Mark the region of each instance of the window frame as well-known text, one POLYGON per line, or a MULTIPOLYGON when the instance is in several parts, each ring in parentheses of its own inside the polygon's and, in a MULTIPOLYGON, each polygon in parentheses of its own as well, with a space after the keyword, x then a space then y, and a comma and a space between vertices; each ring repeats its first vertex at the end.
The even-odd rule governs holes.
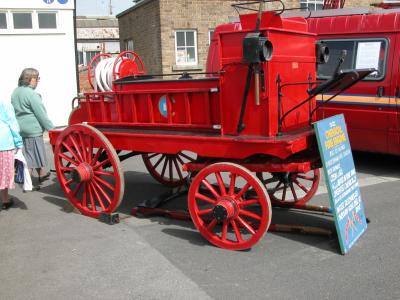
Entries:
POLYGON ((12 27, 15 30, 19 31, 34 30, 35 26, 34 13, 33 11, 21 11, 15 10, 17 11, 11 11, 12 27), (29 14, 31 18, 30 19, 31 23, 31 27, 23 28, 16 28, 15 26, 15 22, 14 15, 16 15, 17 14, 29 14))
POLYGON ((0 31, 4 30, 8 30, 9 28, 9 23, 8 12, 6 11, 0 11, 0 14, 4 14, 5 15, 5 19, 6 25, 5 23, 6 27, 4 28, 0 28, 0 31))
POLYGON ((324 0, 301 0, 299 1, 300 7, 303 4, 307 5, 303 8, 302 6, 301 8, 302 10, 306 8, 307 8, 311 11, 315 11, 324 9, 323 8, 324 2, 324 0), (320 9, 319 8, 318 10, 316 5, 322 5, 320 9), (314 9, 312 9, 311 10, 310 5, 313 5, 314 7, 314 9))
POLYGON ((57 30, 59 26, 58 25, 58 12, 56 11, 46 11, 42 10, 44 11, 36 11, 37 25, 37 30, 41 31, 44 30, 57 30), (55 15, 55 28, 41 28, 40 25, 39 15, 41 14, 51 14, 55 15))
POLYGON ((23 9, 25 10, 13 9, 4 9, 0 11, 0 13, 4 13, 6 16, 7 28, 0 29, 1 34, 24 34, 29 35, 55 33, 61 33, 60 23, 59 16, 59 10, 50 10, 46 9, 40 10, 30 9, 32 10, 23 9), (32 24, 32 28, 15 28, 14 23, 14 19, 13 15, 20 13, 26 13, 31 15, 32 24), (56 22, 56 28, 39 28, 39 14, 42 13, 55 14, 56 22))
MULTIPOLYGON (((361 42, 383 42, 385 46, 385 51, 384 58, 382 66, 382 75, 378 77, 373 77, 367 76, 361 81, 381 81, 385 80, 387 71, 387 67, 390 45, 390 39, 383 37, 375 37, 377 38, 371 37, 373 38, 338 38, 330 39, 322 38, 317 41, 324 42, 354 42, 353 49, 353 53, 351 63, 351 69, 355 69, 356 60, 357 58, 358 44, 361 42)), ((327 79, 331 76, 322 75, 322 76, 318 74, 318 67, 317 70, 317 79, 327 79)))
MULTIPOLYGON (((174 31, 175 47, 175 62, 176 66, 180 67, 181 66, 197 66, 198 64, 198 49, 197 34, 197 30, 195 29, 177 29, 174 31), (183 63, 182 62, 178 62, 178 56, 177 33, 180 32, 184 32, 185 34, 185 45, 184 47, 187 54, 187 48, 189 47, 193 47, 194 49, 195 57, 195 61, 193 62, 187 62, 187 61, 183 63), (193 32, 194 38, 194 46, 187 46, 186 41, 186 33, 189 32, 193 32)), ((179 46, 180 49, 183 46, 179 46)))
POLYGON ((131 39, 125 39, 124 42, 124 47, 126 51, 134 51, 134 43, 133 39, 129 38, 131 39), (129 45, 131 41, 132 46, 130 49, 129 45))

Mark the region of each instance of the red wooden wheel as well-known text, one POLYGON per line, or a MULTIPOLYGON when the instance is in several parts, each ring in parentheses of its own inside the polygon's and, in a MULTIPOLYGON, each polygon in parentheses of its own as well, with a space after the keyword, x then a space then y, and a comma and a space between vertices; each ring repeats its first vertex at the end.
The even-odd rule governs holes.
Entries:
POLYGON ((182 170, 182 165, 189 162, 193 162, 197 159, 194 154, 186 152, 180 152, 176 154, 151 153, 143 154, 142 157, 145 165, 148 171, 152 176, 155 179, 162 184, 169 187, 175 187, 183 185, 187 181, 185 181, 188 174, 182 170))
POLYGON ((112 213, 119 205, 122 199, 124 188, 124 182, 120 164, 118 157, 112 145, 102 133, 96 129, 88 125, 82 124, 77 124, 67 127, 59 136, 56 142, 54 154, 55 166, 59 182, 68 199, 82 214, 93 217, 97 217, 102 213, 112 213))
POLYGON ((270 224, 272 215, 271 206, 266 189, 257 177, 245 168, 239 165, 231 163, 217 163, 208 166, 200 171, 193 180, 189 190, 188 201, 189 211, 192 219, 199 232, 211 243, 219 247, 231 250, 238 250, 249 249, 261 239, 268 228, 270 224), (247 198, 246 195, 252 195, 247 198))
POLYGON ((318 188, 320 177, 320 169, 316 169, 305 173, 286 172, 278 173, 269 173, 265 172, 261 173, 257 173, 258 178, 265 184, 271 200, 272 204, 278 204, 282 203, 291 204, 305 204, 314 196, 318 188))

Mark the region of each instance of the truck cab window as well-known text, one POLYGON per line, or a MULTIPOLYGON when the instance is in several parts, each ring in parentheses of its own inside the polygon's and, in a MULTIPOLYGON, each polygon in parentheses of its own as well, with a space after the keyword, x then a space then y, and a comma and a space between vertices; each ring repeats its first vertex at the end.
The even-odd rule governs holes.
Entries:
POLYGON ((328 46, 330 53, 329 63, 318 65, 317 77, 320 79, 326 79, 332 77, 337 65, 343 50, 346 50, 347 54, 340 68, 341 69, 357 69, 374 68, 378 70, 367 77, 363 80, 382 80, 385 76, 387 49, 387 40, 383 39, 367 39, 363 40, 323 40, 328 46))

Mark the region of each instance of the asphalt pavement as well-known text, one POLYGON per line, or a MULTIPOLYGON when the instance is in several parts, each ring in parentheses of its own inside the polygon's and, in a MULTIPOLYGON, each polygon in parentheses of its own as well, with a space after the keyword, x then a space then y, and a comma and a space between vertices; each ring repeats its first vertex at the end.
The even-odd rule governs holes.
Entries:
MULTIPOLYGON (((359 153, 354 156, 367 216, 371 221, 366 232, 346 256, 341 255, 337 238, 332 237, 286 233, 268 232, 261 241, 248 251, 227 251, 213 246, 203 239, 191 222, 174 220, 161 217, 137 218, 130 215, 130 210, 138 203, 167 191, 148 174, 139 158, 133 158, 123 163, 126 188, 122 204, 118 210, 122 221, 115 225, 108 225, 97 220, 76 213, 65 198, 53 173, 51 179, 43 184, 39 192, 23 193, 19 187, 10 193, 17 198, 16 207, 0 212, 0 299, 364 299, 400 299, 400 179, 399 158, 395 157, 359 153)), ((293 211, 273 209, 273 223, 297 223, 329 229, 334 229, 332 217, 293 211)), ((318 193, 310 203, 328 205, 328 196, 322 182, 318 193)), ((174 200, 178 207, 186 204, 186 196, 174 200)))

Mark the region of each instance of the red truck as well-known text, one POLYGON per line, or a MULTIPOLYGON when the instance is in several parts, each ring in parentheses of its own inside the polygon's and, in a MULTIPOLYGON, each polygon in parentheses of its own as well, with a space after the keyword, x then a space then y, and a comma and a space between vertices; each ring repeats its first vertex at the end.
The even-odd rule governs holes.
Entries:
MULTIPOLYGON (((330 78, 334 72, 339 60, 344 60, 340 69, 350 69, 373 68, 378 70, 367 77, 330 102, 322 106, 318 111, 318 118, 322 119, 336 114, 344 113, 350 137, 352 148, 356 150, 400 155, 400 58, 398 54, 400 50, 400 10, 384 10, 367 12, 360 10, 333 10, 322 12, 325 16, 315 15, 307 19, 309 30, 317 34, 319 40, 326 43, 330 52, 328 64, 318 65, 317 78, 322 80, 330 78)), ((330 95, 320 95, 318 102, 322 101, 330 95)))
MULTIPOLYGON (((355 85, 339 96, 321 106, 317 111, 317 119, 323 119, 333 115, 344 113, 352 147, 355 150, 400 155, 400 56, 400 10, 393 9, 389 10, 345 9, 319 11, 296 13, 306 18, 310 32, 317 34, 317 39, 325 43, 328 47, 330 57, 328 63, 317 65, 317 80, 326 80, 332 77, 335 72, 346 69, 374 68, 378 70, 355 85), (343 61, 338 69, 339 60, 343 61)), ((218 42, 216 33, 211 43, 207 64, 207 72, 217 71, 216 66, 219 66, 219 54, 215 50, 218 42)), ((240 30, 241 23, 233 23, 217 27, 216 31, 240 30)), ((331 96, 327 94, 318 97, 316 102, 320 104, 331 96)), ((293 13, 286 18, 296 18, 293 13)))

